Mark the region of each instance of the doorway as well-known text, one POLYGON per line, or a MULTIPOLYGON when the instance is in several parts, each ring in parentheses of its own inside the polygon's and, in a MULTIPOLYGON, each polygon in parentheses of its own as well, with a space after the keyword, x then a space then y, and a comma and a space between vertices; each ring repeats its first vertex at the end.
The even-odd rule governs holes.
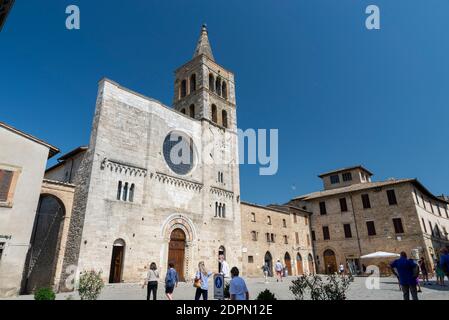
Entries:
POLYGON ((297 271, 297 275, 300 276, 298 275, 302 275, 304 274, 303 267, 303 263, 301 255, 298 252, 296 257, 297 271))
POLYGON ((224 246, 220 246, 218 252, 218 272, 221 273, 222 271, 222 266, 221 262, 220 260, 222 256, 225 261, 226 259, 226 250, 224 246))
POLYGON ((267 264, 269 271, 268 269, 268 274, 271 278, 273 275, 273 261, 271 253, 268 251, 267 251, 264 258, 264 262, 267 264))
POLYGON ((324 265, 326 273, 327 274, 332 274, 336 272, 337 272, 337 265, 335 253, 330 249, 328 249, 324 251, 324 265))
POLYGON ((179 229, 176 229, 172 231, 170 238, 168 257, 168 263, 173 263, 174 267, 178 274, 179 281, 185 281, 184 272, 185 247, 186 245, 186 236, 183 230, 179 229))
POLYGON ((292 276, 292 269, 291 258, 288 252, 286 252, 284 257, 285 267, 288 273, 288 276, 292 276))
POLYGON ((110 272, 109 283, 121 283, 122 281, 123 268, 125 248, 125 242, 121 239, 119 239, 114 242, 113 246, 111 262, 111 267, 110 272))
POLYGON ((315 269, 314 264, 313 257, 310 253, 308 256, 308 270, 309 274, 315 274, 315 269))

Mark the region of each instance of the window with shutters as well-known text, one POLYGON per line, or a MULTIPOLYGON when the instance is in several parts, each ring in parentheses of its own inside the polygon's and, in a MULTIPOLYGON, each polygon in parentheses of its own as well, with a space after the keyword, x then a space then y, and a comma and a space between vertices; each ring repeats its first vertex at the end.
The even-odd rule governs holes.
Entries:
POLYGON ((422 223, 423 227, 425 233, 427 233, 427 228, 425 222, 423 218, 421 218, 422 223))
POLYGON ((331 184, 336 184, 340 183, 340 180, 339 175, 332 175, 331 174, 330 179, 331 184))
POLYGON ((352 234, 351 225, 349 224, 344 224, 344 230, 345 238, 352 238, 352 234))
POLYGON ((347 182, 348 181, 352 181, 352 176, 351 172, 346 172, 342 174, 343 181, 347 182))
POLYGON ((18 171, 12 169, 0 168, 0 206, 5 207, 12 207, 13 197, 15 186, 17 179, 18 175, 18 171))
POLYGON ((319 205, 320 209, 320 213, 321 215, 325 215, 327 214, 326 203, 324 202, 320 202, 319 205))
POLYGON ((323 235, 323 239, 326 240, 330 240, 330 235, 329 228, 328 226, 324 226, 322 227, 323 235))
POLYGON ((376 235, 376 231, 374 221, 367 221, 366 223, 368 235, 370 236, 374 236, 376 235))
POLYGON ((364 209, 368 209, 372 207, 371 206, 369 196, 368 194, 363 194, 361 195, 363 207, 364 209))
POLYGON ((393 223, 395 231, 396 234, 400 234, 404 233, 403 225, 402 222, 401 218, 394 218, 393 221, 393 223))
POLYGON ((346 198, 340 198, 339 200, 340 204, 341 212, 347 212, 348 210, 348 208, 346 198))
POLYGON ((393 190, 387 190, 387 196, 389 205, 397 205, 397 199, 395 193, 395 191, 393 190))

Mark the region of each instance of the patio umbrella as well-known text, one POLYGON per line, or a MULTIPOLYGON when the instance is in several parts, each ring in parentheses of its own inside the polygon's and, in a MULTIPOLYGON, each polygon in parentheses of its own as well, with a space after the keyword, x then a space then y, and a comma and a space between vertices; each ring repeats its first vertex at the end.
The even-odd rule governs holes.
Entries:
POLYGON ((399 254, 386 252, 379 251, 377 252, 371 253, 360 257, 361 259, 365 259, 382 258, 393 258, 401 256, 399 254))

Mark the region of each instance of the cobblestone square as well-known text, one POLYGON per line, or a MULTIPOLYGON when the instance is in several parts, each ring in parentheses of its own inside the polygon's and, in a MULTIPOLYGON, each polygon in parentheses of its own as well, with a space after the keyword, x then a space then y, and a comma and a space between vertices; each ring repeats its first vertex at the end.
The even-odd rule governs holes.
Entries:
MULTIPOLYGON (((399 289, 396 278, 390 277, 380 278, 380 289, 367 289, 365 283, 368 278, 364 277, 356 277, 350 287, 348 294, 348 300, 402 300, 402 293, 399 289)), ((266 284, 262 278, 252 278, 246 279, 250 295, 250 299, 255 299, 258 293, 266 289, 268 289, 274 293, 279 300, 295 300, 289 289, 291 282, 296 277, 288 277, 282 282, 277 282, 272 277, 266 284)), ((100 300, 146 300, 146 288, 142 289, 140 284, 119 284, 117 285, 106 285, 100 297, 100 300)), ((437 286, 433 278, 430 285, 422 285, 422 293, 419 293, 419 299, 424 300, 449 300, 449 285, 443 287, 437 286)), ((194 300, 195 290, 191 282, 179 284, 174 293, 175 300, 194 300)), ((78 294, 70 293, 57 294, 57 300, 79 299, 78 294)), ((166 300, 162 284, 160 284, 158 291, 158 299, 162 300, 166 300)), ((18 297, 15 299, 26 300, 34 299, 32 295, 18 297)), ((209 285, 209 299, 213 298, 213 293, 212 282, 209 285)))

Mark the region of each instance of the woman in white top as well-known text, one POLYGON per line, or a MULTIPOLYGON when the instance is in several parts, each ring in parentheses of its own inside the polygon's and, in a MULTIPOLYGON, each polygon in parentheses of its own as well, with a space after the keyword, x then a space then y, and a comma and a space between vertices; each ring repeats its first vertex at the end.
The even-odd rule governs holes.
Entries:
POLYGON ((157 300, 157 291, 158 285, 159 273, 157 269, 156 263, 152 262, 149 267, 149 271, 148 272, 147 277, 142 287, 143 289, 146 283, 147 287, 147 300, 150 300, 151 292, 153 295, 153 300, 157 300))

